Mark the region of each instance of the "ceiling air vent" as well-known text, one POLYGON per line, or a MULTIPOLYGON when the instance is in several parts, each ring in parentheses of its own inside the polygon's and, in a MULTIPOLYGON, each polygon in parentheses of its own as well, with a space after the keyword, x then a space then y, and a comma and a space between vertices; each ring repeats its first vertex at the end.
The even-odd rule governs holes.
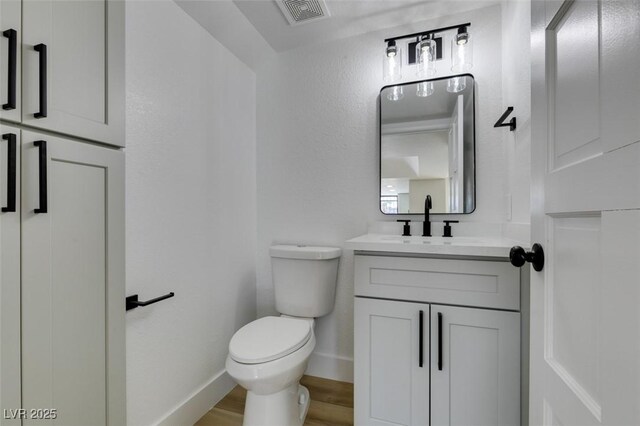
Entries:
POLYGON ((324 0, 276 0, 277 4, 283 13, 290 25, 297 25, 325 18, 331 16, 324 0))

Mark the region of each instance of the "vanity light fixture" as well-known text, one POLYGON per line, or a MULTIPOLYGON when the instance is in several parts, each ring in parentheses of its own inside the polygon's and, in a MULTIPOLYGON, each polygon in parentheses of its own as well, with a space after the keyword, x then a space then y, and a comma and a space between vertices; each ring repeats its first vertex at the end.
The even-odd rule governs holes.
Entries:
POLYGON ((423 78, 428 77, 432 77, 436 72, 435 64, 437 52, 436 51, 437 48, 436 43, 433 37, 433 33, 425 35, 421 35, 417 44, 416 45, 417 76, 423 78))
POLYGON ((422 78, 432 77, 436 72, 435 62, 442 57, 441 37, 436 38, 434 34, 457 30, 457 34, 452 39, 451 58, 452 62, 451 67, 452 71, 459 73, 469 71, 473 66, 473 51, 472 40, 468 28, 472 25, 469 23, 456 25, 384 39, 387 44, 383 60, 383 72, 384 82, 393 83, 401 79, 402 58, 401 49, 397 45, 395 41, 412 38, 416 41, 409 44, 412 50, 415 44, 415 60, 417 77, 422 78))
POLYGON ((396 44, 395 40, 389 40, 387 45, 383 59, 383 76, 385 82, 392 83, 401 79, 402 59, 402 51, 396 44))
POLYGON ((470 71, 473 66, 473 45, 472 40, 465 25, 458 28, 458 32, 451 42, 452 49, 451 50, 452 64, 451 71, 458 73, 470 71))

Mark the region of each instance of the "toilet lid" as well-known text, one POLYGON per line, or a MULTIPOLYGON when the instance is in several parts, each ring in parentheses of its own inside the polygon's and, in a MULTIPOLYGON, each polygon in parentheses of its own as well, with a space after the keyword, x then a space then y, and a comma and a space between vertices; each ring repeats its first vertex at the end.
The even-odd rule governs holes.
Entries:
POLYGON ((308 341, 312 332, 311 322, 307 320, 283 317, 268 316, 249 323, 236 332, 229 343, 229 350, 231 358, 240 363, 251 364, 263 363, 281 358, 296 351, 308 341))

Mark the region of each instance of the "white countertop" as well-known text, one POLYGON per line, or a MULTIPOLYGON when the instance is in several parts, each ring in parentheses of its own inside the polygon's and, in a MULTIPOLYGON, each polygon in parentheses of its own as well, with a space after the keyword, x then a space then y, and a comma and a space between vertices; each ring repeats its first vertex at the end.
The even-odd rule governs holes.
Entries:
POLYGON ((412 236, 407 237, 385 234, 365 234, 345 242, 344 249, 358 251, 396 253, 434 255, 470 256, 502 258, 508 259, 511 247, 518 244, 512 240, 502 238, 482 237, 453 237, 449 238, 412 236))

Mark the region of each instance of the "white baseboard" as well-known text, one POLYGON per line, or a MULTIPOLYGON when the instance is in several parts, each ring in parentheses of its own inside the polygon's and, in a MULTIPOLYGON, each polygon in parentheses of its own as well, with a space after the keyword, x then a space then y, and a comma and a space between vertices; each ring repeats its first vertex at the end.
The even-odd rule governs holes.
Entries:
POLYGON ((329 379, 352 383, 353 381, 353 358, 342 357, 334 355, 313 352, 311 356, 305 374, 329 379))
POLYGON ((160 426, 185 426, 194 424, 227 394, 234 388, 236 384, 230 376, 224 370, 215 376, 206 384, 191 395, 171 411, 161 420, 156 424, 160 426))

